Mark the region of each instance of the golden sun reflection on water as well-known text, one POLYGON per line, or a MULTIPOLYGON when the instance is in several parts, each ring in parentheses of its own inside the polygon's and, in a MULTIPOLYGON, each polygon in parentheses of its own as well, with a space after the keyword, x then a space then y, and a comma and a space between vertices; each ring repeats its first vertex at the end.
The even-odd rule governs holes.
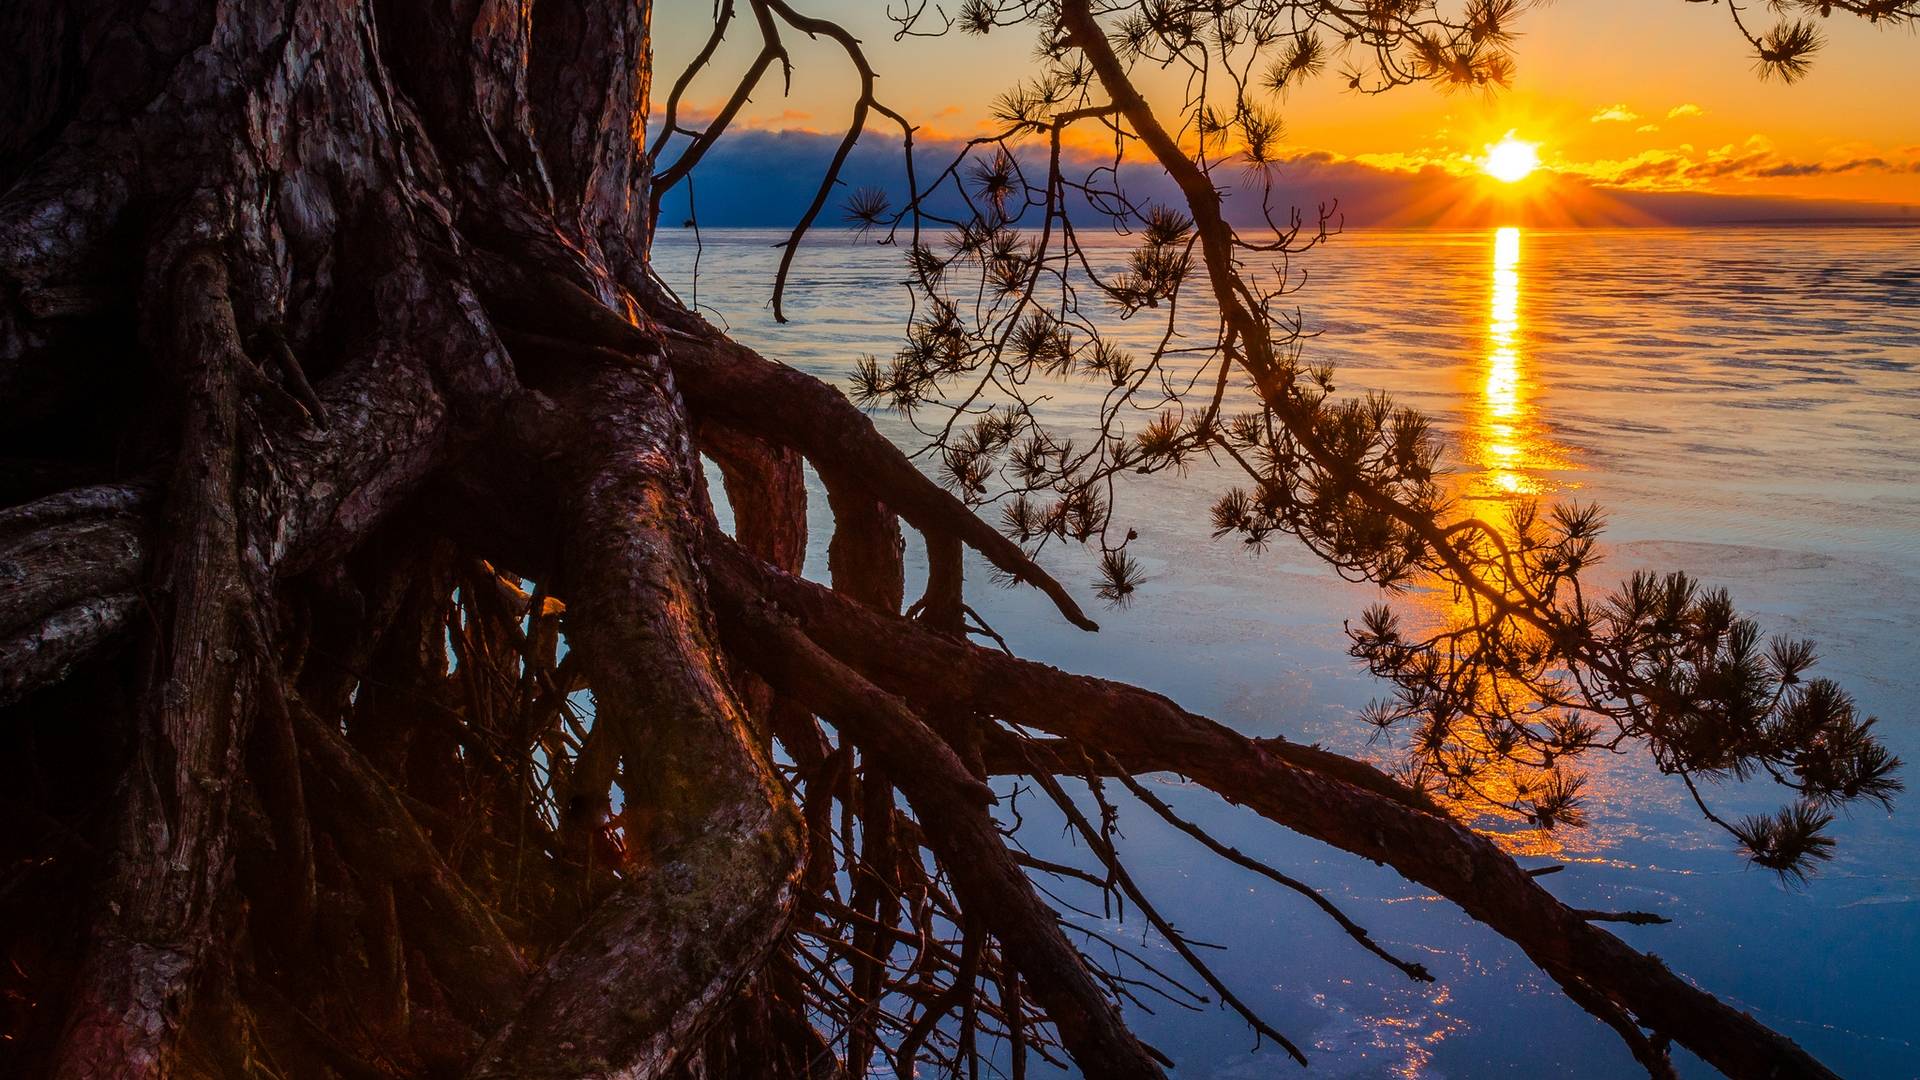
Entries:
POLYGON ((1522 233, 1518 227, 1501 227, 1494 233, 1485 372, 1479 399, 1470 404, 1466 440, 1472 462, 1480 468, 1465 492, 1469 497, 1503 499, 1518 496, 1537 496, 1559 487, 1542 474, 1564 470, 1569 466, 1565 451, 1551 439, 1534 406, 1533 381, 1526 363, 1522 311, 1522 233))
POLYGON ((1522 451, 1516 440, 1515 422, 1520 412, 1520 374, 1516 340, 1519 332, 1519 278, 1520 234, 1517 227, 1504 227, 1496 233, 1489 330, 1490 343, 1481 423, 1484 431, 1482 462, 1496 487, 1511 494, 1530 491, 1532 482, 1520 470, 1522 451))
MULTIPOLYGON (((1522 500, 1550 501, 1555 493, 1579 486, 1558 475, 1576 467, 1565 447, 1555 441, 1540 407, 1540 375, 1529 365, 1523 283, 1523 233, 1519 227, 1501 227, 1493 235, 1484 360, 1465 395, 1461 471, 1455 475, 1460 497, 1489 505, 1467 512, 1496 525, 1507 518, 1501 504, 1522 500)), ((1479 797, 1464 804, 1498 845, 1515 856, 1566 857, 1566 829, 1534 829, 1524 816, 1499 804, 1528 804, 1541 772, 1495 757, 1472 780, 1479 797)), ((1471 601, 1461 594, 1435 588, 1426 593, 1427 614, 1435 624, 1465 625, 1476 616, 1471 601)), ((1579 838, 1576 846, 1585 850, 1606 842, 1589 828, 1579 838)), ((1464 724, 1455 733, 1469 743, 1484 738, 1472 724, 1464 724)), ((1489 684, 1481 689, 1485 694, 1512 694, 1513 688, 1489 684)))

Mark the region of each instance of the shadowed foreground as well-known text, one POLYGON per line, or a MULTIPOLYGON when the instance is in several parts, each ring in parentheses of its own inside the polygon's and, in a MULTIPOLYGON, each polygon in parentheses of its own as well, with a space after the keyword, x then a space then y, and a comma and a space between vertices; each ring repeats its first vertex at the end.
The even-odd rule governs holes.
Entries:
MULTIPOLYGON (((870 1061, 957 1063, 1004 1037, 1015 1076, 1038 1054, 1096 1076, 1159 1076, 1169 1059, 1130 1034, 1119 1007, 1141 984, 1094 962, 1068 939, 1034 879, 1064 872, 1010 844, 986 779, 1018 773, 1059 804, 1122 895, 1224 1002, 1240 1004, 1125 873, 1104 811, 1080 808, 1057 778, 1113 779, 1171 818, 1135 775, 1174 771, 1271 820, 1420 881, 1511 940, 1659 1076, 1676 1041, 1732 1076, 1828 1076, 1799 1047, 1596 926, 1621 915, 1570 909, 1425 792, 1326 750, 1241 736, 1160 696, 972 645, 961 568, 968 547, 1088 631, 1095 625, 1022 547, 914 467, 840 391, 734 343, 680 304, 648 271, 653 157, 637 138, 649 93, 648 5, 422 3, 73 5, 25 0, 0 13, 0 57, 18 102, 0 133, 0 382, 8 414, 0 515, 0 945, 7 951, 0 1070, 29 1076, 863 1076, 870 1061), (796 576, 806 543, 804 460, 823 477, 834 520, 830 589, 796 576), (924 597, 903 597, 904 530, 925 544, 932 571, 924 597), (698 455, 720 463, 737 535, 717 528, 698 455)), ((1042 12, 1055 45, 1147 143, 1189 195, 1188 220, 1151 242, 1195 246, 1227 327, 1225 348, 1270 412, 1252 444, 1274 472, 1222 531, 1292 532, 1369 574, 1395 559, 1457 574, 1497 610, 1475 633, 1524 620, 1557 650, 1508 665, 1587 665, 1702 724, 1718 690, 1662 684, 1646 656, 1711 642, 1686 671, 1705 672, 1739 632, 1693 597, 1648 598, 1645 619, 1680 618, 1679 638, 1579 639, 1548 600, 1502 601, 1489 548, 1417 496, 1418 438, 1391 475, 1375 459, 1394 423, 1311 395, 1242 284, 1216 190, 1160 126, 1085 0, 1042 12), (1276 502, 1283 470, 1315 488, 1304 517, 1276 502)), ((1830 706, 1806 731, 1676 736, 1671 709, 1644 730, 1686 771, 1736 768, 1824 740, 1830 762, 1802 756, 1804 792, 1861 780, 1851 710, 1830 706)), ((1355 648, 1406 687, 1436 672, 1380 615, 1355 648)), ((1355 959, 1430 980, 1422 966, 1390 955, 1310 887, 1214 845, 1304 895, 1356 940, 1355 959)), ((834 29, 772 1, 751 4, 758 26, 835 37, 834 29)), ((1204 441, 1241 448, 1211 422, 1141 452, 1164 466, 1204 441)), ((1561 550, 1591 541, 1576 521, 1561 550)))

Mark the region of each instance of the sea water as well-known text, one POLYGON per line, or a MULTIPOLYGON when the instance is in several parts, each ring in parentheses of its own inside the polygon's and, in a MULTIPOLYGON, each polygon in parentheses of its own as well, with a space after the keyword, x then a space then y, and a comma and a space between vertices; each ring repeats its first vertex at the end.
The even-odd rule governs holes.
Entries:
MULTIPOLYGON (((1636 569, 1683 570, 1725 588, 1766 631, 1816 640, 1825 674, 1851 690, 1897 754, 1920 762, 1920 229, 1729 227, 1603 231, 1357 231, 1337 236, 1283 268, 1305 331, 1305 359, 1334 364, 1341 394, 1381 389, 1435 417, 1448 441, 1449 483, 1487 513, 1514 499, 1596 501, 1606 508, 1605 560, 1588 579, 1609 586, 1636 569)), ((1320 1077, 1632 1076, 1640 1071, 1612 1031, 1575 1006, 1515 947, 1397 874, 1303 838, 1170 777, 1154 778, 1159 794, 1224 840, 1321 889, 1391 950, 1427 965, 1439 981, 1416 985, 1360 949, 1304 900, 1211 855, 1136 804, 1120 798, 1121 851, 1147 895, 1189 936, 1228 947, 1203 951, 1234 992, 1305 1049, 1320 1077)), ((1525 865, 1568 864, 1542 884, 1575 907, 1655 910, 1674 922, 1613 932, 1805 1046, 1845 1076, 1920 1076, 1920 806, 1856 807, 1836 822, 1837 857, 1802 889, 1743 863, 1726 835, 1702 821, 1683 790, 1635 752, 1588 761, 1590 825, 1548 834, 1482 820, 1525 865)), ((1097 635, 1073 630, 1035 591, 999 589, 971 562, 970 601, 1021 656, 1149 687, 1249 734, 1312 741, 1387 764, 1397 748, 1370 740, 1357 709, 1387 690, 1346 657, 1342 626, 1381 594, 1345 582, 1284 536, 1259 555, 1210 536, 1206 507, 1233 477, 1204 464, 1120 485, 1114 511, 1149 579, 1126 609, 1104 610, 1092 594, 1092 560, 1078 549, 1049 549, 1042 560, 1103 624, 1097 635)), ((797 257, 780 325, 768 308, 782 235, 760 230, 663 231, 654 251, 662 277, 747 344, 842 387, 860 354, 887 356, 901 343, 909 307, 900 250, 829 230, 810 235, 797 257)), ((1192 1077, 1284 1076, 1295 1067, 1217 1004, 1191 1009, 1153 998, 1131 1020, 1192 1077)), ((1067 912, 1068 920, 1117 938, 1171 970, 1179 961, 1137 916, 1123 921, 1067 912)), ((1092 414, 1102 387, 1070 379, 1047 387, 1046 415, 1069 428, 1092 414)), ((1091 864, 1028 792, 1022 838, 1037 850, 1091 864)), ((1722 817, 1770 810, 1787 800, 1771 783, 1708 788, 1722 817)), ((808 574, 823 577, 831 519, 814 489, 808 574)), ((878 412, 875 423, 909 452, 927 440, 906 418, 878 412)), ((1151 311, 1112 330, 1141 351, 1160 330, 1151 311)), ((1130 240, 1090 240, 1094 258, 1118 265, 1130 240)), ((1098 899, 1062 885, 1062 896, 1101 910, 1098 899)), ((924 573, 917 543, 909 539, 910 575, 924 573)), ((1679 1052, 1683 1074, 1711 1072, 1679 1052)))

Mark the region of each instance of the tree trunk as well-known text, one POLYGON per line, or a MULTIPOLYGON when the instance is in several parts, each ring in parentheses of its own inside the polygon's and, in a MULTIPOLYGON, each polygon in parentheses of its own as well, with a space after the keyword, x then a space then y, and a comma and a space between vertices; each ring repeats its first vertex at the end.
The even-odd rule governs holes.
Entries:
POLYGON ((8 1075, 453 1076, 865 1075, 874 1055, 956 1069, 992 1035, 1012 1038, 1014 1061, 1062 1050, 1090 1076, 1156 1076, 1166 1061, 1127 1032, 1119 999, 1127 988, 1071 946, 991 812, 990 770, 1076 769, 1095 752, 1129 771, 1181 768, 1264 814, 1427 881, 1512 937, 1623 1037, 1674 1036, 1729 1070, 1819 1075, 1806 1055, 1558 906, 1506 859, 1365 766, 1306 748, 1249 744, 1150 695, 985 654, 966 644, 962 545, 1094 630, 1066 588, 922 473, 835 389, 733 343, 668 296, 648 272, 650 3, 335 0, 306 4, 12 0, 0 21, 0 560, 0 1004, 0 1072, 8 1075), (834 520, 828 592, 796 580, 806 549, 805 461, 824 479, 834 520), (924 536, 935 573, 912 618, 903 617, 902 522, 924 536), (700 453, 720 463, 737 528, 721 536, 702 482, 700 453), (1013 739, 1003 720, 1031 724, 1072 745, 1013 739), (1159 731, 1108 722, 1132 709, 1168 721, 1159 731))

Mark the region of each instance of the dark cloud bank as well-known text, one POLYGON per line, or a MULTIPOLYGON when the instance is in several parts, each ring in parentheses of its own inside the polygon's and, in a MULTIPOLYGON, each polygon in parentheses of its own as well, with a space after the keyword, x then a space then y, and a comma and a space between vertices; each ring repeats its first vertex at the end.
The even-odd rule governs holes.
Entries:
MULTIPOLYGON (((1877 220, 1920 224, 1920 206, 1616 188, 1565 175, 1530 182, 1531 198, 1510 205, 1489 197, 1490 186, 1477 178, 1459 178, 1435 166, 1412 171, 1385 169, 1324 154, 1306 154, 1287 161, 1275 170, 1273 203, 1280 217, 1297 205, 1311 223, 1320 205, 1335 206, 1346 227, 1515 224, 1546 226, 1683 225, 1766 222, 1780 224, 1877 220)), ((694 173, 693 198, 702 227, 790 227, 806 212, 839 138, 817 132, 750 130, 733 131, 719 141, 694 173)), ((821 213, 818 226, 844 225, 846 197, 861 186, 883 189, 897 204, 908 187, 898 142, 871 132, 853 149, 836 190, 821 213)), ((1229 191, 1228 212, 1239 226, 1257 226, 1261 220, 1258 180, 1244 170, 1229 165, 1217 171, 1216 180, 1229 191)), ((1122 190, 1135 202, 1173 202, 1178 197, 1169 179, 1157 167, 1130 164, 1120 173, 1122 190)), ((1846 171, 1878 162, 1851 163, 1845 170, 1751 154, 1738 162, 1754 177, 1846 171)), ((952 159, 953 144, 918 147, 915 161, 923 184, 952 159)), ((662 223, 671 228, 689 217, 686 184, 664 199, 662 223)), ((1638 164, 1636 177, 1656 170, 1677 178, 1703 166, 1672 159, 1638 164)), ((961 200, 949 182, 929 204, 936 213, 964 217, 961 200)), ((1020 154, 1031 170, 1038 170, 1044 161, 1037 150, 1020 154)), ((1098 163, 1087 157, 1069 172, 1078 179, 1098 163)), ((1716 176, 1728 176, 1729 162, 1716 162, 1716 176)))

